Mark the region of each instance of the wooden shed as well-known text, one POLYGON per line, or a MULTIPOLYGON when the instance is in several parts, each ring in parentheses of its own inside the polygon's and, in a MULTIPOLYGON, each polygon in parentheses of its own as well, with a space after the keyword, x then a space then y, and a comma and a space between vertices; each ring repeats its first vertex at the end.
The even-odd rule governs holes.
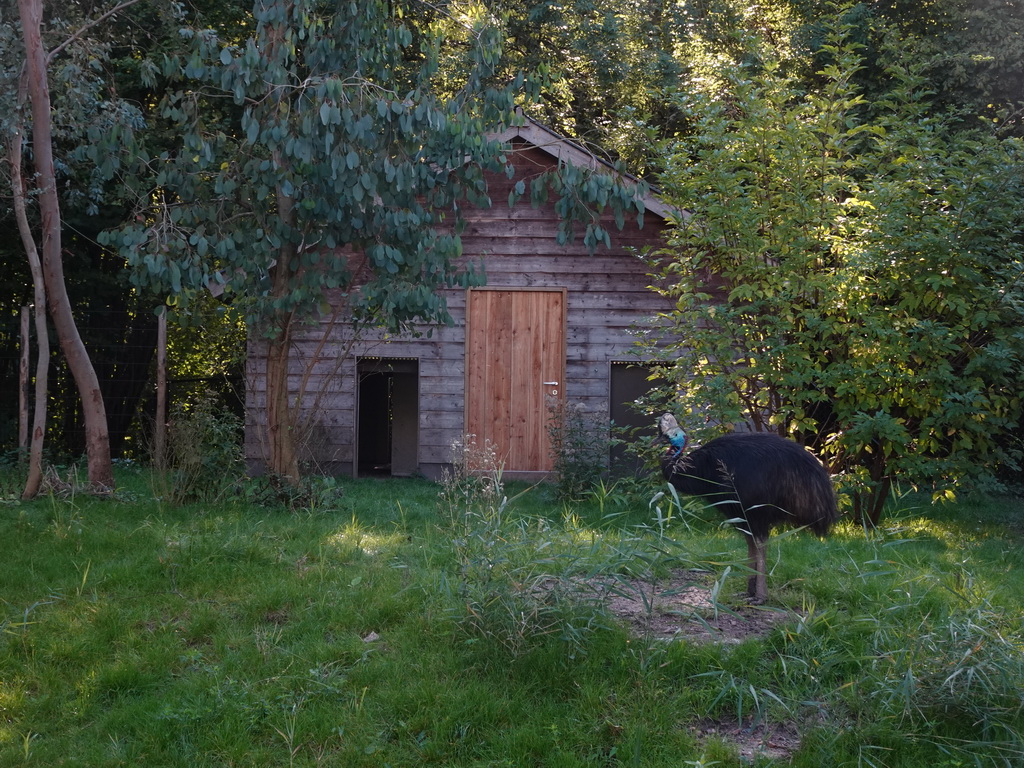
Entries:
MULTIPOLYGON (((455 325, 434 329, 430 337, 389 337, 381 333, 353 344, 340 336, 324 344, 316 328, 297 339, 294 354, 303 365, 312 361, 316 406, 303 402, 308 422, 302 440, 304 458, 325 474, 423 475, 436 479, 451 459, 453 445, 469 435, 494 443, 507 477, 537 477, 553 469, 548 431, 549 405, 555 398, 622 425, 636 418, 625 405, 647 389, 646 370, 635 358, 636 330, 670 305, 650 289, 646 265, 628 249, 661 244, 670 209, 652 195, 646 197, 643 227, 631 216, 620 231, 608 217, 612 248, 601 245, 591 254, 581 241, 557 245, 558 218, 553 202, 535 208, 526 196, 511 208, 504 201, 518 179, 529 179, 561 162, 597 169, 602 163, 593 154, 530 120, 500 136, 512 146, 515 177, 489 178, 492 208, 468 210, 462 240, 465 258, 484 262, 487 286, 447 292, 446 299, 455 325)), ((266 462, 260 377, 249 375, 247 391, 246 456, 256 469, 266 462)), ((254 374, 263 363, 258 350, 250 352, 248 371, 254 374)))

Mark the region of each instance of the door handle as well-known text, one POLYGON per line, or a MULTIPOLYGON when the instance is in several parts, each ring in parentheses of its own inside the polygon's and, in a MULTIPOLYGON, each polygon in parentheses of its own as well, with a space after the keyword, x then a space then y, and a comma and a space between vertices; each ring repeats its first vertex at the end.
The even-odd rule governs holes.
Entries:
POLYGON ((547 381, 542 383, 545 386, 558 386, 559 382, 557 381, 547 381))

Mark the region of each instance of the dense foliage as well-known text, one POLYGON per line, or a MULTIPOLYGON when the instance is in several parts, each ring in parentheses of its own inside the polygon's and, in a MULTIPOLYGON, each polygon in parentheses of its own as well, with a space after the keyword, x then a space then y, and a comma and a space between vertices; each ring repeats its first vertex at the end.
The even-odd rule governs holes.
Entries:
POLYGON ((1024 212, 1024 148, 1017 139, 1000 139, 987 129, 959 130, 930 110, 925 80, 911 68, 892 69, 893 88, 885 99, 868 106, 854 82, 862 61, 850 44, 825 47, 834 61, 821 71, 821 85, 809 88, 783 72, 762 47, 760 68, 726 66, 707 78, 693 79, 678 106, 692 117, 696 131, 670 147, 664 179, 667 194, 690 213, 657 263, 677 304, 665 353, 674 366, 669 375, 693 421, 744 423, 794 436, 814 447, 835 470, 854 480, 856 511, 875 521, 895 478, 921 483, 943 494, 965 479, 988 477, 997 466, 1016 466, 1021 450, 1012 433, 1022 414, 1021 364, 1024 353, 1024 212))
MULTIPOLYGON (((469 98, 486 72, 470 73, 464 97, 445 105, 434 98, 429 87, 437 51, 421 50, 426 59, 420 72, 408 72, 404 60, 413 41, 411 29, 380 3, 323 14, 311 4, 259 3, 256 9, 257 33, 243 41, 222 40, 213 30, 189 30, 194 50, 166 61, 165 70, 178 86, 163 101, 162 113, 183 131, 183 144, 157 157, 158 204, 141 212, 140 220, 113 238, 137 269, 138 280, 185 301, 189 292, 216 283, 251 300, 253 313, 265 320, 300 307, 307 313, 324 301, 324 289, 347 288, 360 265, 338 247, 346 244, 365 251, 370 281, 363 285, 359 302, 363 311, 395 325, 415 316, 436 317, 441 310, 434 290, 454 280, 450 260, 457 251, 457 240, 437 230, 443 210, 479 188, 480 165, 497 164, 500 146, 484 143, 480 127, 493 124, 511 108, 511 93, 494 93, 478 102, 469 98), (289 287, 262 292, 258 286, 279 263, 289 287), (479 162, 464 165, 466 155, 479 162), (223 108, 228 114, 211 121, 223 108)), ((498 41, 483 28, 477 49, 481 68, 498 41)))
MULTIPOLYGON (((109 150, 144 127, 155 141, 159 128, 146 120, 153 82, 146 76, 144 51, 154 49, 172 25, 177 26, 174 4, 137 4, 131 7, 132 17, 91 24, 103 9, 78 4, 45 10, 41 34, 49 56, 50 113, 61 210, 63 265, 72 312, 100 382, 110 430, 110 448, 115 455, 139 456, 145 445, 140 414, 145 408, 156 337, 156 322, 151 311, 153 298, 140 295, 130 287, 123 259, 96 243, 100 231, 121 221, 127 194, 119 156, 109 150)), ((10 187, 9 151, 0 165, 0 176, 7 191, 0 195, 0 252, 3 256, 0 278, 6 289, 0 293, 0 362, 6 375, 0 376, 0 438, 7 449, 15 447, 17 352, 21 344, 16 325, 19 308, 32 303, 32 286, 23 244, 16 231, 10 187)), ((22 176, 28 179, 29 223, 38 233, 41 219, 36 203, 38 190, 31 164, 33 153, 26 102, 17 94, 25 56, 16 3, 0 1, 0 124, 4 149, 20 124, 26 141, 22 176)), ((55 338, 50 345, 52 353, 47 430, 47 455, 58 462, 79 457, 85 446, 82 405, 55 338)))

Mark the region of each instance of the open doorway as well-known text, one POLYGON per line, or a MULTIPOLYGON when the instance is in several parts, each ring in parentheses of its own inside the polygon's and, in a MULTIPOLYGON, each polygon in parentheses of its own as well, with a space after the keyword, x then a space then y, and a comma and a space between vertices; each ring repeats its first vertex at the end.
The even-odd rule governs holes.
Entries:
POLYGON ((356 430, 356 475, 361 476, 410 476, 418 471, 418 360, 409 358, 360 358, 357 363, 358 381, 356 430))

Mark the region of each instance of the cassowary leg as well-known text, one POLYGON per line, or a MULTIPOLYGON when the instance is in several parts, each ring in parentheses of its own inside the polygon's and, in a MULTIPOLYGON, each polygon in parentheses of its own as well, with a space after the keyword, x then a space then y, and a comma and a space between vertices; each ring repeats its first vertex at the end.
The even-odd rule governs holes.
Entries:
POLYGON ((748 595, 752 604, 761 604, 767 601, 766 567, 766 540, 760 540, 747 534, 749 567, 752 573, 748 580, 748 595))

